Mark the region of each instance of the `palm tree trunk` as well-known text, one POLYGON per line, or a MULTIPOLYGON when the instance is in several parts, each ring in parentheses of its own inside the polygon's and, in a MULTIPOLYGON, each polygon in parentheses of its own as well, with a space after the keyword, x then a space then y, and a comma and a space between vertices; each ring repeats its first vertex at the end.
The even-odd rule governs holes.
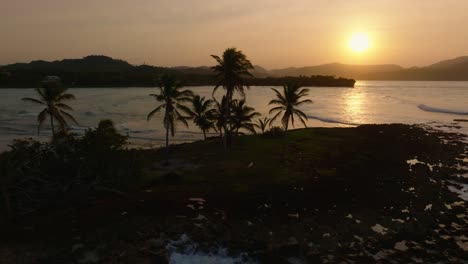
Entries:
POLYGON ((228 88, 227 90, 225 110, 225 115, 224 130, 225 128, 224 134, 225 132, 224 139, 224 143, 225 149, 226 151, 230 150, 231 146, 231 132, 229 127, 230 119, 230 115, 232 96, 232 89, 228 88))
POLYGON ((203 128, 202 132, 203 130, 204 139, 206 142, 206 132, 203 128))
POLYGON ((53 116, 52 114, 48 114, 50 115, 51 127, 53 137, 54 139, 56 134, 55 133, 54 123, 53 116))
POLYGON ((169 128, 167 125, 166 130, 166 149, 168 149, 169 145, 169 128))

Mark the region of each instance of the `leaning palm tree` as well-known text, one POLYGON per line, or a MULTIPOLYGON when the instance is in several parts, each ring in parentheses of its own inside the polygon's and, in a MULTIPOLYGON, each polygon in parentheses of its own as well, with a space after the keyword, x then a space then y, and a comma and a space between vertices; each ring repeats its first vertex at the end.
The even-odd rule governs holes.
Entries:
POLYGON ((75 100, 75 96, 65 92, 68 90, 58 80, 50 81, 43 81, 41 88, 35 88, 36 93, 39 95, 39 99, 31 98, 22 98, 23 101, 29 102, 46 107, 37 116, 38 124, 37 133, 39 134, 41 127, 49 116, 50 120, 50 124, 53 136, 54 137, 56 136, 55 121, 58 123, 59 127, 62 132, 68 127, 68 120, 78 125, 78 123, 72 115, 65 111, 72 111, 73 109, 68 105, 63 102, 75 100))
POLYGON ((255 133, 254 124, 252 121, 252 119, 261 115, 257 112, 256 112, 254 108, 246 105, 245 100, 232 100, 232 128, 235 133, 238 134, 240 129, 244 129, 252 133, 255 133))
POLYGON ((169 145, 169 130, 173 138, 175 136, 176 124, 177 121, 181 122, 188 127, 187 121, 190 117, 183 116, 179 110, 180 110, 186 113, 190 110, 181 103, 185 102, 189 102, 194 94, 189 90, 181 90, 182 84, 173 77, 169 75, 163 75, 158 81, 158 86, 159 94, 149 94, 153 97, 161 104, 153 110, 147 115, 147 122, 157 113, 164 109, 163 125, 166 130, 166 149, 169 145))
POLYGON ((241 51, 234 48, 230 48, 225 50, 222 57, 211 55, 216 61, 217 65, 212 68, 216 75, 217 83, 213 91, 213 95, 219 87, 223 87, 226 91, 226 98, 227 102, 225 106, 226 122, 224 124, 224 143, 226 151, 231 145, 231 132, 232 128, 230 126, 230 110, 233 98, 234 92, 238 92, 243 96, 245 96, 244 87, 248 87, 246 80, 247 77, 252 77, 252 74, 248 70, 253 69, 253 65, 241 51))
POLYGON ((211 129, 215 129, 215 124, 212 119, 215 114, 215 110, 212 108, 214 101, 211 99, 206 100, 205 97, 201 97, 198 95, 196 95, 191 98, 190 104, 189 111, 190 118, 193 118, 193 122, 202 130, 205 141, 206 139, 206 133, 211 129))
POLYGON ((261 133, 264 134, 269 126, 270 126, 271 120, 271 118, 265 117, 263 119, 259 118, 254 124, 254 128, 255 127, 259 129, 260 129, 261 133))
POLYGON ((303 112, 297 108, 304 104, 308 103, 312 103, 312 101, 308 99, 304 100, 300 99, 308 95, 309 89, 301 88, 301 85, 297 82, 287 82, 283 87, 283 93, 281 93, 277 90, 273 88, 271 89, 276 93, 276 98, 270 101, 268 105, 277 105, 270 110, 270 114, 275 114, 270 122, 273 122, 283 113, 281 120, 281 122, 285 130, 289 130, 287 129, 290 122, 294 128, 294 117, 296 116, 302 123, 306 127, 307 127, 306 123, 307 117, 304 112, 303 112))

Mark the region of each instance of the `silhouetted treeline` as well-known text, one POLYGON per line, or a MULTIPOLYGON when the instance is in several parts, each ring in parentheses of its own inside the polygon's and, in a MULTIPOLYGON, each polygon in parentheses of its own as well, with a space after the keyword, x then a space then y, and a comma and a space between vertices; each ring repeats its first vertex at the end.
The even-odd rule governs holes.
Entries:
MULTIPOLYGON (((214 74, 209 67, 180 67, 170 68, 158 67, 146 65, 134 66, 122 60, 117 60, 104 56, 89 56, 82 59, 68 59, 60 61, 49 62, 43 61, 34 61, 30 63, 18 63, 0 67, 0 88, 29 88, 38 86, 45 76, 59 76, 66 87, 153 87, 157 77, 163 74, 171 74, 181 81, 187 86, 206 86, 216 85, 214 74)), ((332 76, 311 76, 309 77, 301 76, 293 78, 299 78, 303 86, 339 86, 354 87, 355 80, 350 79, 336 78, 332 76)), ((275 78, 277 77, 255 78, 250 79, 249 84, 263 86, 281 86, 287 77, 275 78)))

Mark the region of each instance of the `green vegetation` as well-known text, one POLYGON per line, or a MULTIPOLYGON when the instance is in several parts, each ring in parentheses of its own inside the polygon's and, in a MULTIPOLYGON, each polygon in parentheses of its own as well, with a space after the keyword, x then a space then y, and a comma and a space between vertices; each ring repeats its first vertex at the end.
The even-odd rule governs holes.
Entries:
POLYGON ((54 123, 54 119, 58 124, 61 132, 65 131, 68 126, 67 120, 71 121, 76 124, 79 124, 72 115, 65 111, 72 111, 73 109, 68 105, 63 102, 75 100, 74 95, 67 93, 66 94, 67 88, 63 87, 59 81, 44 81, 41 88, 36 88, 35 90, 39 96, 39 99, 29 98, 23 98, 22 100, 27 102, 31 102, 38 105, 45 106, 45 107, 38 115, 37 119, 38 123, 38 127, 37 131, 38 135, 41 127, 46 120, 47 116, 49 116, 53 137, 57 136, 54 123))
POLYGON ((85 201, 96 190, 111 190, 115 188, 125 190, 131 186, 133 182, 137 181, 141 169, 138 162, 135 158, 135 152, 131 150, 126 150, 127 142, 127 137, 118 134, 111 120, 102 120, 96 129, 88 129, 83 137, 77 137, 72 134, 59 133, 51 143, 44 143, 31 139, 15 140, 11 146, 11 150, 0 154, 0 164, 3 205, 8 215, 17 217, 41 210, 66 207, 76 202, 85 201))

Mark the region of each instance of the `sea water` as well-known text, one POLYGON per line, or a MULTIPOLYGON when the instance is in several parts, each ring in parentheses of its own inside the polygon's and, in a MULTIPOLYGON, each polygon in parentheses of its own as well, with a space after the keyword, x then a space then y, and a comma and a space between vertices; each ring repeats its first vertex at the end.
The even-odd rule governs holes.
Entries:
MULTIPOLYGON (((433 127, 468 135, 468 122, 456 122, 455 119, 468 119, 468 82, 431 82, 399 81, 357 81, 355 88, 311 87, 307 98, 313 100, 313 104, 305 105, 301 107, 308 117, 307 125, 311 127, 346 127, 364 124, 397 123, 414 124, 427 124, 433 127), (461 128, 451 127, 455 124, 461 128)), ((120 132, 129 135, 132 145, 138 147, 155 147, 164 144, 165 134, 162 122, 162 115, 155 115, 150 121, 146 120, 147 114, 159 104, 148 94, 157 92, 157 88, 72 88, 68 90, 78 98, 67 103, 75 109, 72 113, 80 124, 71 126, 75 133, 82 134, 87 128, 96 126, 101 119, 112 119, 120 132)), ((0 89, 0 151, 6 149, 13 139, 30 137, 42 139, 49 139, 51 132, 47 121, 37 137, 37 115, 41 107, 20 100, 24 97, 37 97, 36 92, 32 89, 0 89)), ((274 96, 273 88, 281 90, 283 87, 250 87, 246 92, 247 103, 264 116, 269 116, 269 102, 274 96)), ((188 127, 178 124, 175 137, 170 139, 172 143, 189 142, 202 139, 203 135, 197 127, 190 123, 188 127)), ((207 98, 212 98, 213 87, 203 86, 199 87, 186 87, 196 93, 207 98)), ((220 88, 214 96, 218 98, 224 93, 220 88)), ((301 128, 301 124, 297 122, 294 127, 301 128)))

